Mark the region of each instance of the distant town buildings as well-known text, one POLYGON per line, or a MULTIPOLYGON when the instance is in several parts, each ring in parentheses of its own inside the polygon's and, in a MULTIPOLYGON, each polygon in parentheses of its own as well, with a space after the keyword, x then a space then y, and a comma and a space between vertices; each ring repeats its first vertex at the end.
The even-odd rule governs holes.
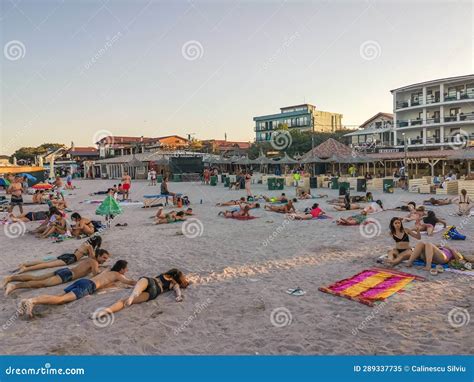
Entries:
POLYGON ((350 146, 356 148, 367 151, 375 151, 376 147, 384 147, 393 145, 393 114, 381 112, 379 112, 360 125, 359 129, 350 133, 344 135, 350 138, 350 146))
POLYGON ((246 153, 249 149, 251 145, 250 142, 229 141, 225 140, 217 140, 214 139, 210 140, 205 140, 201 141, 202 145, 202 149, 204 152, 213 153, 219 154, 223 156, 236 155, 242 155, 246 153))
POLYGON ((254 117, 255 125, 254 129, 256 134, 256 141, 259 142, 269 141, 274 131, 283 125, 287 126, 289 130, 296 129, 303 131, 311 131, 322 132, 333 132, 342 129, 342 114, 317 110, 316 106, 309 104, 303 104, 299 105, 291 106, 280 108, 280 114, 265 115, 254 117))

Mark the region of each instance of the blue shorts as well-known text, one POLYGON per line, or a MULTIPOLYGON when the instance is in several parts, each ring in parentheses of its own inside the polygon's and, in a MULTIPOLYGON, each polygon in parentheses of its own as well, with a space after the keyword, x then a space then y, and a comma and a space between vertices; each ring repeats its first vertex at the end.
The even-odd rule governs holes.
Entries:
POLYGON ((73 274, 69 268, 62 268, 55 271, 54 274, 60 277, 63 283, 65 283, 71 281, 73 277, 73 274))
POLYGON ((96 286, 94 282, 88 279, 80 279, 75 282, 63 290, 66 293, 72 292, 76 295, 76 299, 79 299, 86 296, 94 293, 96 289, 96 286))

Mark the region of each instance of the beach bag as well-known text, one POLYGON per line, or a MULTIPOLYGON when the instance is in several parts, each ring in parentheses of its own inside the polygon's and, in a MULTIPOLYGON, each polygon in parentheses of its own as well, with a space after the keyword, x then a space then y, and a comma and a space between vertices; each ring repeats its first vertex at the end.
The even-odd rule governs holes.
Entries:
POLYGON ((444 238, 452 240, 464 240, 466 239, 466 235, 464 235, 457 231, 455 226, 451 226, 444 234, 444 238))
POLYGON ((96 221, 92 220, 91 222, 94 228, 94 232, 98 232, 102 229, 106 228, 100 221, 96 221))

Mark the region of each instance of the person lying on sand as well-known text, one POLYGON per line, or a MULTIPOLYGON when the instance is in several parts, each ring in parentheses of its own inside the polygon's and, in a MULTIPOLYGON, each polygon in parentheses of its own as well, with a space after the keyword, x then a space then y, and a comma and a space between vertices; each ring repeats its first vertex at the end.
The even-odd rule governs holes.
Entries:
POLYGON ((430 204, 434 206, 440 206, 452 204, 452 200, 449 198, 440 199, 436 199, 432 197, 431 199, 425 200, 424 201, 425 204, 430 204))
POLYGON ((58 256, 56 260, 31 262, 20 264, 18 273, 23 273, 43 269, 65 266, 66 265, 70 265, 78 261, 83 257, 87 256, 94 259, 97 249, 101 247, 102 242, 102 238, 98 235, 94 235, 86 241, 72 254, 69 253, 58 256))
POLYGON ((375 201, 377 202, 372 202, 367 205, 363 210, 368 214, 372 214, 384 211, 382 201, 380 200, 375 201))
POLYGON ((359 225, 363 223, 367 220, 367 214, 365 211, 361 211, 360 214, 355 215, 345 218, 340 218, 335 222, 339 225, 359 225))
POLYGON ((271 203, 286 203, 288 202, 288 198, 287 198, 285 193, 282 193, 281 196, 277 197, 272 197, 262 196, 265 201, 271 203))
POLYGON ((407 259, 411 256, 412 252, 412 248, 410 245, 410 236, 420 241, 421 237, 418 227, 415 231, 404 227, 401 218, 397 217, 393 217, 390 222, 389 227, 391 236, 395 242, 395 248, 394 248, 388 252, 388 258, 386 263, 391 266, 394 266, 407 259))
POLYGON ((181 271, 177 269, 172 269, 155 277, 141 277, 137 282, 132 292, 129 297, 121 299, 112 305, 99 311, 92 316, 93 319, 97 319, 109 314, 113 314, 121 310, 134 304, 138 304, 156 299, 157 297, 165 292, 173 290, 175 293, 177 302, 181 302, 183 299, 181 292, 181 288, 185 289, 189 284, 189 282, 181 271))
POLYGON ((325 212, 320 209, 318 203, 314 203, 311 209, 307 209, 304 213, 293 213, 288 215, 289 217, 294 219, 297 220, 309 220, 317 218, 323 215, 325 215, 325 212))
POLYGON ((134 285, 137 283, 133 280, 129 279, 124 276, 128 269, 127 267, 128 263, 124 260, 118 260, 111 269, 110 271, 105 271, 89 279, 80 279, 64 289, 64 293, 57 295, 42 295, 29 299, 25 299, 20 302, 19 309, 20 314, 26 314, 30 317, 33 317, 33 310, 36 305, 59 305, 71 302, 92 294, 98 290, 108 286, 113 283, 119 281, 129 285, 134 285))
POLYGON ((45 202, 44 196, 45 198, 44 190, 36 190, 32 198, 32 203, 35 204, 44 204, 45 202))
POLYGON ((55 207, 62 211, 68 208, 66 201, 64 199, 60 199, 52 194, 51 195, 50 193, 49 198, 46 202, 47 203, 49 207, 55 207))
POLYGON ((226 202, 218 203, 215 205, 219 207, 227 206, 231 206, 243 204, 247 203, 245 197, 242 197, 238 200, 231 200, 226 202))
POLYGON ((30 212, 17 216, 15 216, 12 214, 9 215, 9 220, 14 223, 17 222, 25 222, 42 221, 47 220, 49 217, 49 211, 38 211, 34 212, 30 212))
POLYGON ((297 202, 296 197, 295 199, 289 200, 286 204, 282 205, 266 205, 264 206, 265 210, 273 212, 282 213, 289 213, 293 212, 296 213, 296 210, 293 204, 295 202, 297 202))
POLYGON ((71 215, 71 217, 72 221, 76 223, 75 224, 72 228, 71 233, 74 237, 79 237, 82 235, 91 236, 95 231, 94 227, 90 219, 84 218, 78 213, 76 212, 71 215))
POLYGON ((91 196, 98 195, 106 195, 112 192, 114 194, 119 191, 118 190, 117 185, 113 185, 113 187, 109 188, 105 191, 100 191, 88 194, 91 196))
POLYGON ((185 211, 181 211, 175 212, 176 211, 172 211, 168 213, 166 213, 160 212, 162 213, 156 215, 155 218, 155 224, 167 224, 186 220, 185 211))
POLYGON ((5 288, 5 297, 14 291, 14 290, 24 288, 42 288, 54 286, 69 282, 86 276, 90 273, 94 276, 99 273, 99 265, 104 264, 108 259, 110 255, 105 249, 98 249, 94 258, 88 258, 81 261, 75 267, 69 268, 62 268, 50 273, 47 273, 37 276, 29 274, 17 275, 7 276, 2 283, 5 288), (20 282, 16 284, 9 284, 12 282, 20 282))
POLYGON ((303 200, 309 199, 320 198, 328 197, 328 195, 326 194, 319 194, 315 196, 311 195, 312 194, 305 191, 303 189, 298 197, 298 199, 303 200))
POLYGON ((432 243, 426 242, 419 242, 415 247, 406 265, 407 267, 411 267, 414 261, 418 259, 425 261, 426 265, 423 270, 430 271, 433 263, 442 265, 448 263, 452 260, 456 260, 458 261, 463 259, 462 255, 459 252, 452 248, 447 246, 436 245, 432 243))
POLYGON ((445 229, 447 227, 447 223, 443 220, 438 218, 435 213, 434 211, 429 210, 428 212, 427 210, 427 215, 421 219, 417 220, 415 223, 415 227, 421 232, 427 232, 428 236, 432 236, 434 231, 435 226, 439 223, 443 225, 445 229))
POLYGON ((223 211, 219 212, 218 216, 231 217, 250 217, 249 210, 250 212, 250 207, 247 205, 243 205, 237 210, 233 210, 223 211))
POLYGON ((414 202, 410 202, 407 206, 410 212, 409 213, 404 219, 403 217, 403 221, 409 222, 410 221, 417 221, 422 219, 426 214, 426 212, 424 206, 420 206, 416 207, 414 202))
POLYGON ((55 234, 60 235, 65 235, 68 231, 68 227, 67 222, 63 215, 60 211, 56 211, 54 215, 54 221, 50 223, 43 233, 37 235, 38 238, 47 238, 55 234))

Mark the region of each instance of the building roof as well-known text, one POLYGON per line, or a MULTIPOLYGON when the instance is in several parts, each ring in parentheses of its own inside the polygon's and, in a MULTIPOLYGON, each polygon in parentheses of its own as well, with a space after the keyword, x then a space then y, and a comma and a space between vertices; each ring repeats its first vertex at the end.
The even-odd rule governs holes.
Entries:
POLYGON ((9 159, 10 157, 11 156, 5 155, 0 155, 0 159, 9 159))
POLYGON ((69 154, 73 155, 86 156, 90 156, 99 155, 99 151, 94 147, 75 147, 69 151, 69 154))
POLYGON ((316 106, 311 104, 305 103, 306 104, 302 104, 290 106, 280 108, 280 110, 284 110, 294 108, 306 106, 310 106, 316 108, 316 106))
POLYGON ((155 138, 155 139, 159 141, 159 140, 167 138, 175 137, 183 140, 187 142, 189 141, 188 139, 177 135, 166 135, 168 136, 163 136, 155 138))
POLYGON ((377 114, 370 118, 359 126, 360 129, 364 128, 364 126, 368 124, 374 120, 380 117, 384 117, 393 121, 393 114, 389 113, 381 112, 377 113, 377 114))
POLYGON ((217 140, 214 139, 210 140, 206 140, 202 142, 207 142, 212 143, 219 146, 221 148, 233 147, 237 146, 241 149, 246 149, 250 148, 250 142, 235 141, 217 140))
POLYGON ((395 91, 408 90, 412 88, 417 88, 417 87, 433 85, 440 83, 449 82, 463 81, 468 80, 474 80, 474 74, 469 74, 471 75, 457 76, 444 78, 427 81, 408 85, 394 89, 390 90, 391 94, 395 91))
MULTIPOLYGON (((417 159, 418 158, 433 158, 448 159, 460 150, 421 150, 413 151, 407 150, 407 158, 417 159)), ((397 152, 391 152, 377 153, 367 154, 368 157, 375 159, 385 160, 388 159, 403 159, 405 156, 405 151, 401 150, 397 152)))
POLYGON ((352 155, 352 149, 349 147, 339 142, 332 138, 330 138, 325 141, 304 155, 303 158, 307 158, 314 155, 319 158, 329 158, 335 155, 342 157, 352 155))

